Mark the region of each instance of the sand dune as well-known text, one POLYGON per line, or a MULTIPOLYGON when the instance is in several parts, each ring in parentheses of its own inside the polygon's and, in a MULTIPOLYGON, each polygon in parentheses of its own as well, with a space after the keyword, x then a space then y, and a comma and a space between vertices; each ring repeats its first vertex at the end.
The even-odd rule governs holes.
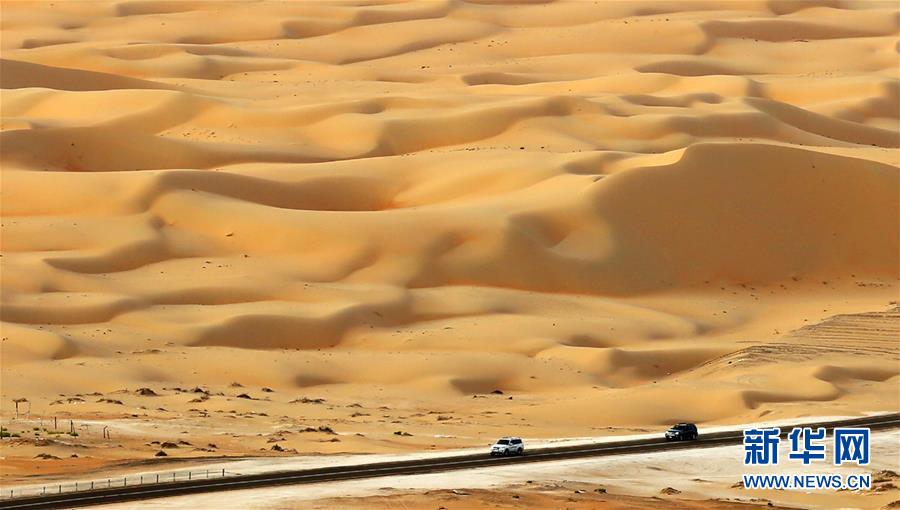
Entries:
MULTIPOLYGON (((671 421, 730 422, 773 416, 897 411, 898 338, 869 335, 885 325, 856 318, 847 332, 833 322, 892 309, 898 274, 899 149, 897 44, 900 10, 888 2, 791 1, 699 2, 464 1, 360 2, 147 1, 5 2, 2 11, 2 131, 2 405, 3 419, 11 417, 12 398, 28 397, 35 415, 116 421, 127 447, 114 452, 86 432, 86 463, 151 457, 160 434, 233 429, 234 439, 217 438, 222 453, 257 453, 272 430, 307 425, 337 427, 340 442, 319 431, 290 440, 310 451, 369 451, 481 444, 497 432, 531 436, 594 435, 607 427, 659 427, 671 421), (290 403, 305 394, 325 397, 328 405, 290 403), (134 396, 138 387, 151 387, 160 397, 134 396)), ((5 477, 34 472, 36 462, 24 458, 3 467, 5 477)))

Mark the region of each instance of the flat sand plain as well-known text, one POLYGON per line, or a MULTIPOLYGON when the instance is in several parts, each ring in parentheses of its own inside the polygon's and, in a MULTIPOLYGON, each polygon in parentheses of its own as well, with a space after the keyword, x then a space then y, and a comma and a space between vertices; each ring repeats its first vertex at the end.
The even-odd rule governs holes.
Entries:
POLYGON ((427 450, 482 445, 506 433, 535 438, 598 436, 660 430, 673 421, 724 424, 794 417, 900 411, 898 313, 899 7, 888 1, 505 2, 445 0, 409 2, 3 1, 0 13, 2 276, 2 361, 0 411, 4 427, 20 437, 4 439, 0 472, 4 483, 67 476, 136 463, 171 464, 181 458, 427 450))

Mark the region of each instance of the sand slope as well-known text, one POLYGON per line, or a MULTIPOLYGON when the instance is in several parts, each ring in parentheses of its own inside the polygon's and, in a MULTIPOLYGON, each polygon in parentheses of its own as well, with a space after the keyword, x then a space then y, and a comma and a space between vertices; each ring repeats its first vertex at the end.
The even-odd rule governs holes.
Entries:
MULTIPOLYGON (((368 436, 339 444, 305 444, 313 450, 386 450, 430 444, 433 438, 403 440, 391 435, 401 425, 456 436, 455 444, 476 444, 518 422, 532 435, 585 435, 608 426, 660 426, 672 420, 733 421, 768 415, 837 414, 897 410, 898 339, 852 335, 828 337, 842 347, 798 360, 775 348, 775 360, 738 367, 730 357, 829 316, 888 310, 897 290, 900 87, 897 56, 900 11, 890 2, 510 2, 431 0, 415 2, 221 2, 215 1, 5 2, 1 13, 2 164, 2 412, 9 418, 13 398, 28 397, 37 413, 95 419, 158 419, 161 406, 128 397, 121 408, 95 397, 147 386, 165 395, 165 410, 202 423, 214 413, 259 411, 300 419, 288 402, 300 392, 324 395, 338 407, 303 409, 302 418, 359 425, 368 436), (348 421, 362 400, 370 408, 399 406, 414 414, 453 409, 464 421, 424 425, 406 415, 348 421), (173 388, 199 386, 214 394, 199 404, 173 388), (276 391, 258 402, 234 399, 243 390, 258 398, 263 385, 276 391), (482 405, 471 397, 497 389, 505 395, 482 405), (483 414, 498 405, 515 418, 483 414), (84 403, 51 405, 79 393, 84 403)), ((148 457, 154 446, 136 442, 133 456, 148 457)), ((255 451, 261 445, 235 441, 232 452, 255 451)), ((269 422, 242 428, 240 435, 272 429, 269 422)))

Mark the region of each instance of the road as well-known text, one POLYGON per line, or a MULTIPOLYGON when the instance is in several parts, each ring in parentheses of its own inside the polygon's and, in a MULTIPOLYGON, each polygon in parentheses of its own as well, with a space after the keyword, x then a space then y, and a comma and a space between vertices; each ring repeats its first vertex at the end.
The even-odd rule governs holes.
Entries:
MULTIPOLYGON (((701 439, 684 442, 667 442, 663 439, 644 439, 571 446, 549 447, 530 450, 522 457, 492 457, 487 454, 469 454, 427 459, 338 466, 227 477, 223 478, 123 487, 31 497, 24 497, 0 501, 0 509, 63 509, 211 492, 367 478, 429 473, 454 470, 460 470, 516 463, 531 463, 597 456, 621 455, 739 444, 743 442, 743 428, 703 435, 701 428, 701 439)), ((829 428, 850 426, 867 427, 876 430, 900 428, 900 413, 828 422, 804 422, 781 426, 784 436, 793 427, 824 427, 829 428)))

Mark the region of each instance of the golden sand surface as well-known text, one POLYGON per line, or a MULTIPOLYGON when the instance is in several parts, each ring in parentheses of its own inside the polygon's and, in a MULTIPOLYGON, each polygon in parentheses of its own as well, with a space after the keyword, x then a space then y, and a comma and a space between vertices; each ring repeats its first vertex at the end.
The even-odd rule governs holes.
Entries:
POLYGON ((382 496, 359 498, 336 498, 307 503, 299 503, 295 506, 283 507, 292 510, 323 510, 335 508, 373 510, 407 508, 431 508, 447 510, 461 509, 472 510, 530 508, 535 509, 600 510, 754 510, 762 507, 776 509, 792 508, 776 505, 767 505, 768 501, 745 503, 729 501, 693 501, 670 497, 642 498, 596 492, 590 488, 555 487, 519 488, 497 491, 478 490, 466 491, 454 491, 446 490, 417 493, 404 492, 382 496))
POLYGON ((4 439, 0 476, 9 483, 198 457, 433 450, 486 444, 502 434, 536 438, 581 437, 656 431, 683 419, 704 425, 899 411, 900 345, 897 304, 900 81, 898 77, 899 7, 891 1, 337 1, 3 1, 0 7, 2 236, 0 418, 15 438, 4 439))

